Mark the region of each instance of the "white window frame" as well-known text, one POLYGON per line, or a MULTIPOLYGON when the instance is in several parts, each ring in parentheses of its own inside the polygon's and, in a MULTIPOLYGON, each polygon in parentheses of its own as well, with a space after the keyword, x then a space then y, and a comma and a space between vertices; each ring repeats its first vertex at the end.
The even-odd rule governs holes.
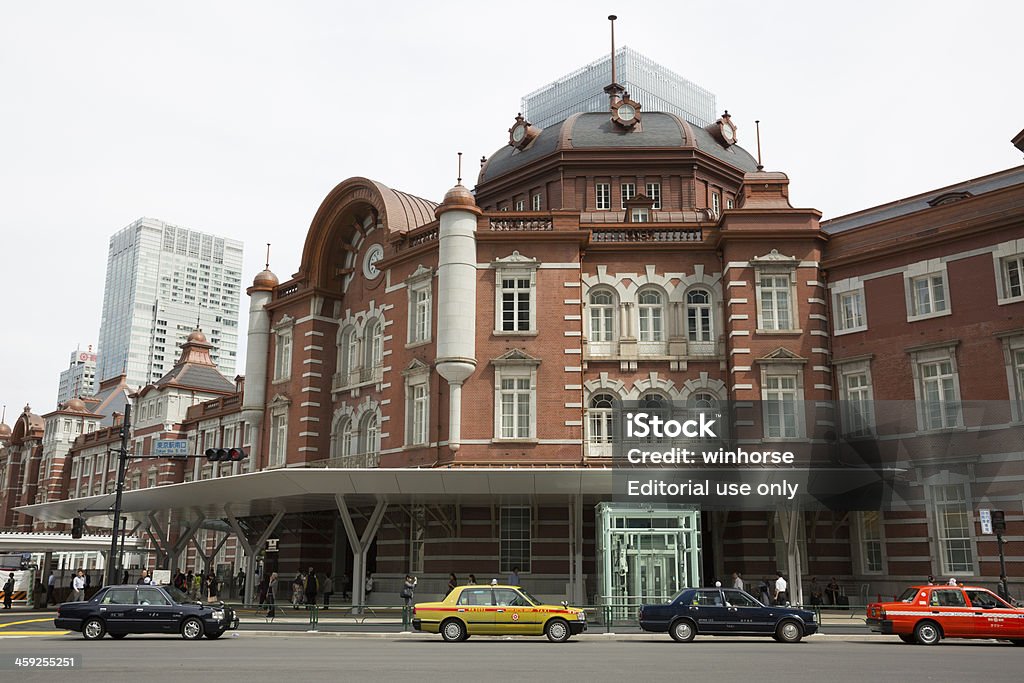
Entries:
POLYGON ((288 403, 282 403, 271 408, 270 423, 270 435, 268 453, 268 468, 274 468, 283 467, 287 461, 288 423, 288 403))
POLYGON ((525 200, 521 199, 517 199, 519 200, 515 200, 515 211, 520 212, 525 211, 525 200))
POLYGON ((586 439, 588 457, 609 457, 613 455, 614 423, 613 411, 614 401, 618 398, 611 390, 602 389, 592 393, 587 399, 586 420, 586 439))
POLYGON ((293 320, 287 317, 275 327, 274 377, 274 382, 288 381, 291 377, 291 369, 293 353, 293 320))
POLYGON ((408 325, 407 348, 413 346, 429 343, 432 339, 432 290, 433 272, 421 266, 407 281, 408 301, 408 325))
POLYGON ((858 278, 851 278, 831 284, 830 289, 832 294, 833 316, 833 331, 836 336, 864 331, 868 329, 865 294, 863 281, 858 278))
POLYGON ((861 571, 865 575, 886 574, 887 562, 883 512, 879 511, 860 511, 857 515, 857 525, 861 571), (876 567, 872 565, 872 560, 877 556, 878 563, 876 567))
POLYGON ((766 358, 758 361, 760 368, 760 385, 762 405, 763 438, 768 441, 780 441, 806 438, 806 425, 804 383, 804 361, 795 359, 776 359, 766 358), (791 395, 795 413, 794 430, 782 430, 783 422, 778 423, 777 435, 772 435, 772 403, 785 399, 783 392, 791 395), (793 387, 782 386, 789 378, 794 381, 793 387))
POLYGON ((905 299, 908 323, 952 314, 951 295, 946 263, 939 259, 931 259, 909 265, 904 273, 905 299), (927 294, 927 302, 919 297, 923 283, 927 294))
POLYGON ((711 207, 713 211, 716 216, 720 215, 721 211, 721 196, 720 192, 716 191, 711 191, 711 207))
POLYGON ((657 287, 651 286, 645 286, 638 290, 636 295, 638 351, 639 355, 661 355, 665 354, 667 335, 666 325, 667 321, 666 311, 667 293, 657 287), (642 301, 645 295, 654 293, 658 298, 658 304, 642 301))
POLYGON ((781 332, 785 333, 800 332, 795 323, 796 311, 796 270, 783 271, 767 270, 758 270, 756 287, 758 316, 758 333, 766 333, 781 332), (780 312, 780 298, 784 294, 787 308, 784 317, 780 312))
POLYGON ((363 337, 363 371, 360 379, 365 382, 380 381, 382 375, 383 353, 384 321, 378 317, 367 321, 363 337))
POLYGON ((587 353, 591 356, 607 356, 614 355, 614 349, 617 336, 618 297, 616 292, 608 287, 595 287, 588 292, 586 309, 587 317, 587 353), (609 303, 594 303, 594 296, 609 297, 609 303))
POLYGON ((762 391, 764 403, 765 421, 764 438, 769 439, 786 439, 799 438, 800 434, 799 426, 800 404, 798 396, 798 379, 796 375, 771 374, 767 376, 762 391), (779 405, 779 411, 772 411, 772 405, 779 405), (788 412, 792 420, 786 420, 788 412))
POLYGON ((403 372, 405 376, 405 401, 406 405, 405 434, 405 447, 420 447, 429 445, 430 405, 430 374, 429 369, 426 365, 418 364, 403 372))
POLYGON ((1016 423, 1024 422, 1024 332, 1017 330, 1007 334, 1000 335, 1003 348, 1007 382, 1011 407, 1011 419, 1016 423))
POLYGON ((998 305, 1006 305, 1024 301, 1024 237, 996 244, 992 254, 995 274, 997 302, 998 305), (1014 268, 1014 272, 1009 271, 1012 264, 1014 268))
POLYGON ((710 288, 699 286, 689 289, 684 296, 684 321, 686 330, 687 350, 687 355, 714 355, 716 351, 716 324, 714 292, 710 288), (695 296, 699 293, 704 293, 707 298, 706 302, 691 301, 691 295, 695 296), (707 330, 703 327, 707 323, 707 330))
POLYGON ((646 223, 650 222, 650 211, 645 207, 635 207, 630 210, 630 222, 635 223, 646 223))
POLYGON ((962 428, 964 424, 956 352, 958 342, 945 342, 909 349, 915 393, 919 432, 943 431, 962 428), (933 396, 937 388, 943 395, 936 401, 929 402, 929 396, 933 396), (943 379, 949 379, 949 387, 944 386, 943 379), (932 403, 937 405, 938 413, 930 407, 932 403))
MULTIPOLYGON (((509 256, 496 260, 491 264, 495 271, 495 312, 493 333, 497 336, 537 335, 537 317, 538 295, 537 288, 538 272, 540 264, 538 260, 521 255, 517 250, 509 256), (528 329, 506 329, 504 317, 506 293, 519 294, 524 292, 527 296, 526 301, 528 308, 528 329), (510 289, 506 289, 504 284, 510 280, 515 285, 510 289), (521 284, 527 282, 526 288, 521 284)), ((513 301, 513 310, 515 314, 513 325, 518 328, 519 323, 519 300, 518 295, 513 301)))
POLYGON ((353 377, 358 369, 358 334, 355 325, 350 324, 343 326, 339 332, 338 340, 338 387, 345 387, 354 384, 353 377))
POLYGON ((537 442, 537 373, 540 361, 532 358, 516 358, 514 359, 497 359, 491 362, 495 366, 494 393, 494 421, 493 442, 537 442), (525 431, 521 429, 520 421, 523 409, 527 410, 525 431), (512 420, 512 433, 505 429, 506 417, 512 420), (511 412, 507 412, 505 408, 511 408, 511 412), (505 400, 511 397, 511 403, 505 400), (509 383, 515 383, 510 388, 509 383), (522 401, 525 396, 525 406, 522 401))
POLYGON ((834 361, 838 383, 841 406, 842 433, 847 436, 864 437, 874 434, 876 426, 876 417, 874 413, 873 381, 870 368, 871 355, 834 361))
POLYGON ((935 527, 936 548, 943 575, 968 576, 975 574, 977 557, 975 545, 973 515, 970 494, 966 483, 951 482, 940 484, 932 484, 928 487, 935 527), (954 565, 949 559, 954 549, 950 543, 956 543, 961 546, 956 550, 968 552, 968 562, 954 565), (965 521, 962 529, 954 529, 949 526, 950 517, 947 513, 947 507, 954 515, 963 517, 965 521))
POLYGON ((658 182, 648 182, 645 187, 646 191, 646 196, 653 201, 652 208, 654 210, 659 210, 662 208, 661 203, 661 184, 658 182))
POLYGON ((595 206, 596 210, 610 210, 611 208, 610 183, 605 183, 597 182, 595 185, 595 206))
POLYGON ((534 211, 542 211, 542 196, 539 192, 533 194, 531 200, 531 209, 534 211))
POLYGON ((632 182, 620 182, 620 194, 621 208, 626 210, 626 202, 632 199, 636 196, 636 184, 632 182))

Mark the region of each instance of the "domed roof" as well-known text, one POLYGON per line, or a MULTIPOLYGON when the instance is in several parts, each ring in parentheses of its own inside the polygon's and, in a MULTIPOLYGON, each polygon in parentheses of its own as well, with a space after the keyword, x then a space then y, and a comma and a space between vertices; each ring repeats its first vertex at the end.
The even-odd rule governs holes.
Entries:
POLYGON ((279 285, 279 280, 274 273, 267 268, 256 275, 253 281, 252 288, 255 290, 261 290, 268 291, 279 285))
POLYGON ((482 184, 528 165, 534 161, 556 152, 578 149, 655 149, 660 148, 697 149, 744 172, 757 171, 757 161, 745 150, 737 145, 725 146, 704 129, 692 125, 674 114, 658 112, 643 112, 640 125, 633 129, 622 128, 613 122, 607 112, 575 113, 563 121, 543 129, 531 145, 521 151, 506 144, 489 158, 480 171, 478 184, 482 184))
POLYGON ((208 341, 204 333, 200 330, 196 329, 189 335, 187 339, 187 343, 192 343, 207 344, 208 341))
POLYGON ((65 410, 73 412, 77 412, 84 413, 88 411, 84 402, 80 398, 76 397, 66 402, 65 406, 65 410))
POLYGON ((0 422, 0 439, 9 439, 11 435, 12 431, 10 427, 5 423, 0 422))
POLYGON ((446 211, 454 209, 461 209, 473 211, 479 213, 479 209, 476 203, 475 198, 471 191, 462 185, 458 184, 447 192, 441 205, 439 205, 435 211, 435 215, 439 216, 446 211))

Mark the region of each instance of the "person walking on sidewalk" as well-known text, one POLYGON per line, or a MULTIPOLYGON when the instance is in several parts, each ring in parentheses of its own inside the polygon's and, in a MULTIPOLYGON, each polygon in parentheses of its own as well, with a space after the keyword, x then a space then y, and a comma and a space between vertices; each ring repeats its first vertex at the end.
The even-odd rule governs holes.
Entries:
POLYGON ((12 603, 15 580, 15 574, 10 571, 9 576, 3 587, 4 595, 4 609, 12 609, 12 603))
POLYGON ((785 606, 788 602, 788 584, 781 571, 778 571, 775 583, 775 604, 778 606, 785 606))
POLYGON ((73 590, 72 597, 72 601, 80 601, 84 600, 86 583, 84 570, 79 569, 76 576, 73 578, 72 585, 73 590))
POLYGON ((324 605, 325 610, 329 609, 331 597, 333 593, 333 580, 331 577, 329 572, 325 572, 324 580, 322 585, 322 589, 324 605))
POLYGON ((47 591, 47 605, 52 604, 56 604, 55 594, 56 580, 56 572, 54 569, 48 578, 47 591))
POLYGON ((319 591, 319 586, 317 577, 312 566, 310 567, 306 576, 305 590, 306 606, 315 606, 317 602, 317 595, 319 591))
POLYGON ((298 609, 299 605, 302 604, 303 598, 303 592, 305 584, 305 578, 302 572, 300 571, 292 583, 292 599, 293 609, 298 609))
POLYGON ((268 607, 266 617, 272 621, 276 615, 276 598, 275 594, 276 590, 276 586, 278 579, 278 574, 275 572, 271 574, 267 583, 266 593, 264 599, 268 607))

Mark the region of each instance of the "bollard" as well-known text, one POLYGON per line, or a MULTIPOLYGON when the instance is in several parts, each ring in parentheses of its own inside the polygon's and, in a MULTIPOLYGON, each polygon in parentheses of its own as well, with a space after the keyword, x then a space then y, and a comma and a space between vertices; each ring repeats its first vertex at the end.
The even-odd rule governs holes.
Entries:
POLYGON ((410 607, 406 604, 403 608, 403 631, 410 631, 410 607))
POLYGON ((610 633, 611 631, 612 611, 612 607, 606 604, 603 608, 606 633, 610 633))
POLYGON ((318 623, 318 608, 315 604, 309 606, 310 614, 310 631, 317 631, 318 623))

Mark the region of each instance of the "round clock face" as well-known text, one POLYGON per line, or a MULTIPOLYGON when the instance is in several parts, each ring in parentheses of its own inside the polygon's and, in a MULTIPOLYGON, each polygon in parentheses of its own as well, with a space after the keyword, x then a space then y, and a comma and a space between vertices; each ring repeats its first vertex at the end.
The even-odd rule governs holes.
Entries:
POLYGON ((617 115, 620 120, 625 121, 630 121, 634 119, 636 114, 636 111, 632 105, 626 104, 620 104, 617 110, 617 115))
POLYGON ((722 124, 721 129, 722 134, 725 140, 731 142, 734 140, 734 132, 731 126, 727 124, 722 124))
POLYGON ((517 143, 522 141, 525 135, 526 129, 524 125, 519 124, 514 127, 512 131, 512 140, 517 143))
POLYGON ((363 269, 364 274, 368 279, 373 279, 379 276, 380 272, 376 265, 384 256, 384 250, 382 245, 378 244, 374 244, 368 249, 364 258, 363 269))

